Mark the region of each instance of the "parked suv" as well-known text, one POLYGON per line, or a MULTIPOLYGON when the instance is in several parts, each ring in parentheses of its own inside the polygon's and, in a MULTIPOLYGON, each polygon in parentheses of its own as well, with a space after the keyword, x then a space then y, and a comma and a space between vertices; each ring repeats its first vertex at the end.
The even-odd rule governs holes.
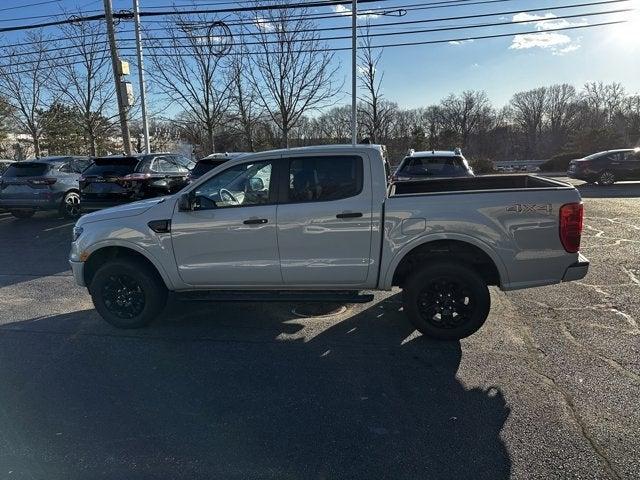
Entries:
POLYGON ((78 217, 80 210, 80 198, 78 188, 78 182, 81 173, 90 163, 89 159, 85 157, 60 156, 42 158, 30 161, 13 162, 0 178, 0 207, 10 211, 12 215, 18 218, 27 218, 33 216, 36 210, 58 210, 61 215, 70 218, 78 217))
POLYGON ((582 180, 592 183, 596 182, 600 185, 613 185, 616 181, 629 180, 640 180, 640 148, 633 149, 623 149, 600 152, 590 155, 581 159, 572 160, 569 164, 567 175, 571 178, 582 180))
POLYGON ((410 150, 408 154, 401 162, 392 178, 393 181, 410 180, 418 179, 422 180, 435 177, 450 177, 473 176, 473 171, 459 149, 452 151, 427 151, 417 152, 410 150))
POLYGON ((95 158, 89 168, 85 171, 80 179, 80 196, 83 210, 96 210, 134 201, 173 193, 179 190, 187 183, 187 178, 195 163, 186 157, 173 154, 163 153, 156 154, 143 154, 128 156, 108 156, 95 158))
POLYGON ((197 162, 195 166, 191 171, 189 175, 189 182, 190 182, 199 178, 213 169, 221 165, 230 160, 246 154, 243 152, 226 152, 224 153, 215 153, 203 158, 197 162))

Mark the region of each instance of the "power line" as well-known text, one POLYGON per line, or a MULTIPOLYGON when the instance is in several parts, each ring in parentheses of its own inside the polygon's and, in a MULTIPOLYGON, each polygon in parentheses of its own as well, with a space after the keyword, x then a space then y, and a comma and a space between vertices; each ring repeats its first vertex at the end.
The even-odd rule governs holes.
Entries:
MULTIPOLYGON (((536 35, 551 32, 577 30, 628 23, 628 20, 619 20, 586 25, 582 25, 547 29, 542 31, 538 30, 510 33, 463 37, 434 40, 417 41, 386 44, 373 45, 370 47, 375 49, 438 44, 476 40, 482 40, 509 37, 517 35, 536 35)), ((348 47, 338 47, 324 48, 309 50, 297 50, 291 53, 333 52, 352 50, 350 46, 348 47)), ((181 53, 169 54, 147 53, 146 56, 153 57, 191 57, 191 55, 181 53)), ((279 52, 241 52, 237 53, 231 53, 227 55, 256 55, 275 54, 279 52)), ((77 61, 56 65, 47 65, 50 67, 54 67, 70 65, 78 65, 84 63, 81 61, 77 61)), ((37 69, 27 69, 25 70, 10 72, 13 75, 17 74, 32 73, 37 69)), ((24 62, 27 63, 36 63, 34 62, 24 62)))
POLYGON ((34 6, 38 6, 47 4, 58 3, 59 0, 47 0, 45 1, 44 1, 33 3, 23 5, 19 5, 11 7, 8 7, 0 9, 0 12, 12 10, 14 10, 26 8, 34 6))
MULTIPOLYGON (((203 10, 188 10, 161 12, 140 12, 140 17, 155 16, 199 14, 206 13, 215 14, 273 10, 294 9, 351 4, 351 0, 322 0, 305 3, 281 4, 274 4, 268 5, 219 9, 203 10)), ((37 24, 13 26, 0 28, 0 32, 7 32, 27 30, 31 29, 70 24, 86 21, 104 20, 104 14, 97 14, 99 15, 80 16, 54 21, 37 24)), ((131 13, 116 13, 112 16, 117 19, 127 19, 131 17, 131 13)), ((362 3, 383 2, 388 0, 358 0, 362 3)))
MULTIPOLYGON (((379 37, 399 35, 419 34, 471 29, 484 28, 499 26, 506 26, 532 23, 531 19, 525 20, 484 23, 465 25, 447 26, 428 29, 396 31, 358 35, 358 38, 379 37)), ((534 22, 547 22, 568 19, 597 16, 622 13, 636 10, 632 8, 607 11, 584 13, 538 19, 534 22)), ((301 39, 296 41, 300 42, 319 41, 318 42, 350 39, 351 35, 341 36, 301 39)), ((253 42, 241 42, 241 46, 253 45, 274 44, 282 43, 280 40, 261 40, 253 42)), ((147 48, 156 49, 190 48, 188 45, 165 45, 155 46, 151 44, 147 48)), ((192 37, 165 37, 155 38, 152 40, 167 40, 186 39, 209 38, 205 36, 196 36, 192 37)), ((120 50, 133 50, 135 47, 121 47, 120 50)), ((245 34, 252 37, 256 34, 245 34)), ((296 30, 296 33, 304 31, 302 30, 296 30)))
MULTIPOLYGON (((600 0, 600 1, 581 3, 559 6, 548 8, 540 8, 522 9, 469 15, 431 18, 427 19, 380 23, 373 24, 372 27, 376 28, 388 26, 395 26, 404 25, 463 20, 496 16, 511 15, 519 13, 533 13, 543 11, 571 9, 583 7, 623 3, 630 0, 600 0)), ((75 36, 59 37, 47 39, 48 42, 85 38, 85 34, 75 36)), ((320 27, 312 29, 315 31, 331 31, 352 28, 349 26, 342 26, 340 27, 320 27)), ((4 48, 37 44, 41 42, 34 41, 32 42, 23 42, 12 44, 3 45, 4 48)), ((144 31, 166 31, 166 28, 148 28, 144 31)), ((255 25, 255 22, 243 22, 241 25, 255 25)), ((119 33, 133 33, 133 30, 123 30, 119 33)), ((241 24, 235 24, 228 22, 227 25, 232 26, 236 26, 241 24)), ((132 41, 135 39, 122 39, 122 41, 132 41)), ((500 0, 503 1, 514 1, 512 0, 500 0)), ((242 34, 236 34, 235 35, 242 36, 242 34)), ((496 0, 491 0, 492 3, 496 0)))

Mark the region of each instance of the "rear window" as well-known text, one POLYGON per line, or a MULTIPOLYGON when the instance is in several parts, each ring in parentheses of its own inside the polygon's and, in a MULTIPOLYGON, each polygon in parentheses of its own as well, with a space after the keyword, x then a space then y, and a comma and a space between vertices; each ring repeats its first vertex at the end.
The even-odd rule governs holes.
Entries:
POLYGON ((41 176, 47 173, 51 165, 44 163, 24 162, 22 163, 18 163, 11 165, 3 176, 8 177, 24 177, 41 176))
POLYGON ((443 176, 467 173, 467 169, 464 158, 458 156, 435 156, 431 157, 406 157, 398 173, 414 176, 430 176, 434 175, 443 176))
POLYGON ((102 158, 95 159, 93 163, 83 172, 83 175, 88 176, 123 176, 137 171, 136 167, 141 163, 137 158, 120 157, 114 159, 102 158))
POLYGON ((193 176, 199 177, 205 174, 220 165, 226 162, 228 160, 202 160, 197 162, 195 166, 191 172, 193 176))

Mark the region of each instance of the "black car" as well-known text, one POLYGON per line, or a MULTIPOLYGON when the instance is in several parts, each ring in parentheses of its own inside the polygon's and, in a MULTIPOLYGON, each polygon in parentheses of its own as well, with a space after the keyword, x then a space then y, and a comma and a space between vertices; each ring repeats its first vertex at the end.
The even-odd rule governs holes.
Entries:
POLYGON ((189 178, 189 182, 193 181, 217 167, 230 160, 245 154, 245 152, 226 152, 224 153, 214 153, 198 161, 190 173, 189 178))
POLYGON ((596 153, 580 159, 572 160, 569 165, 567 175, 571 178, 582 180, 591 183, 597 183, 601 185, 613 185, 616 181, 629 180, 640 180, 640 148, 626 149, 612 150, 596 153))
POLYGON ((15 162, 14 160, 0 159, 0 177, 2 177, 2 176, 7 169, 8 169, 11 164, 15 162))
POLYGON ((189 159, 179 155, 163 153, 156 154, 143 154, 128 156, 110 156, 94 158, 92 164, 84 171, 79 183, 80 189, 80 198, 83 211, 96 210, 134 201, 173 193, 181 189, 187 182, 188 176, 195 163, 189 159))
POLYGON ((60 156, 58 157, 45 157, 34 160, 17 162, 12 163, 0 178, 0 208, 8 210, 17 218, 27 218, 33 216, 37 210, 58 210, 61 215, 70 218, 78 217, 80 211, 79 204, 80 200, 78 182, 81 172, 91 163, 87 157, 60 156))

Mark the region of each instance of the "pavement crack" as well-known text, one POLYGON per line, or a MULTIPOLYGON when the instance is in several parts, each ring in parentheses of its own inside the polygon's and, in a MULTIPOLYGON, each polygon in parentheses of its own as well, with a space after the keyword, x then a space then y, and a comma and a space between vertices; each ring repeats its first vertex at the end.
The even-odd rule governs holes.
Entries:
POLYGON ((606 363, 635 384, 640 385, 640 375, 627 369, 617 361, 598 352, 591 347, 579 341, 572 333, 568 325, 563 322, 560 326, 563 336, 576 347, 601 360, 606 363))
POLYGON ((622 477, 613 466, 606 453, 594 438, 590 434, 586 425, 578 413, 577 409, 572 397, 564 387, 556 381, 554 377, 546 373, 544 368, 540 362, 540 355, 543 351, 537 344, 533 338, 527 326, 524 323, 520 322, 519 326, 526 349, 529 354, 529 366, 532 371, 540 377, 543 382, 551 387, 560 395, 571 418, 577 427, 582 437, 587 441, 591 448, 602 463, 605 470, 611 478, 618 480, 622 480, 622 477))

